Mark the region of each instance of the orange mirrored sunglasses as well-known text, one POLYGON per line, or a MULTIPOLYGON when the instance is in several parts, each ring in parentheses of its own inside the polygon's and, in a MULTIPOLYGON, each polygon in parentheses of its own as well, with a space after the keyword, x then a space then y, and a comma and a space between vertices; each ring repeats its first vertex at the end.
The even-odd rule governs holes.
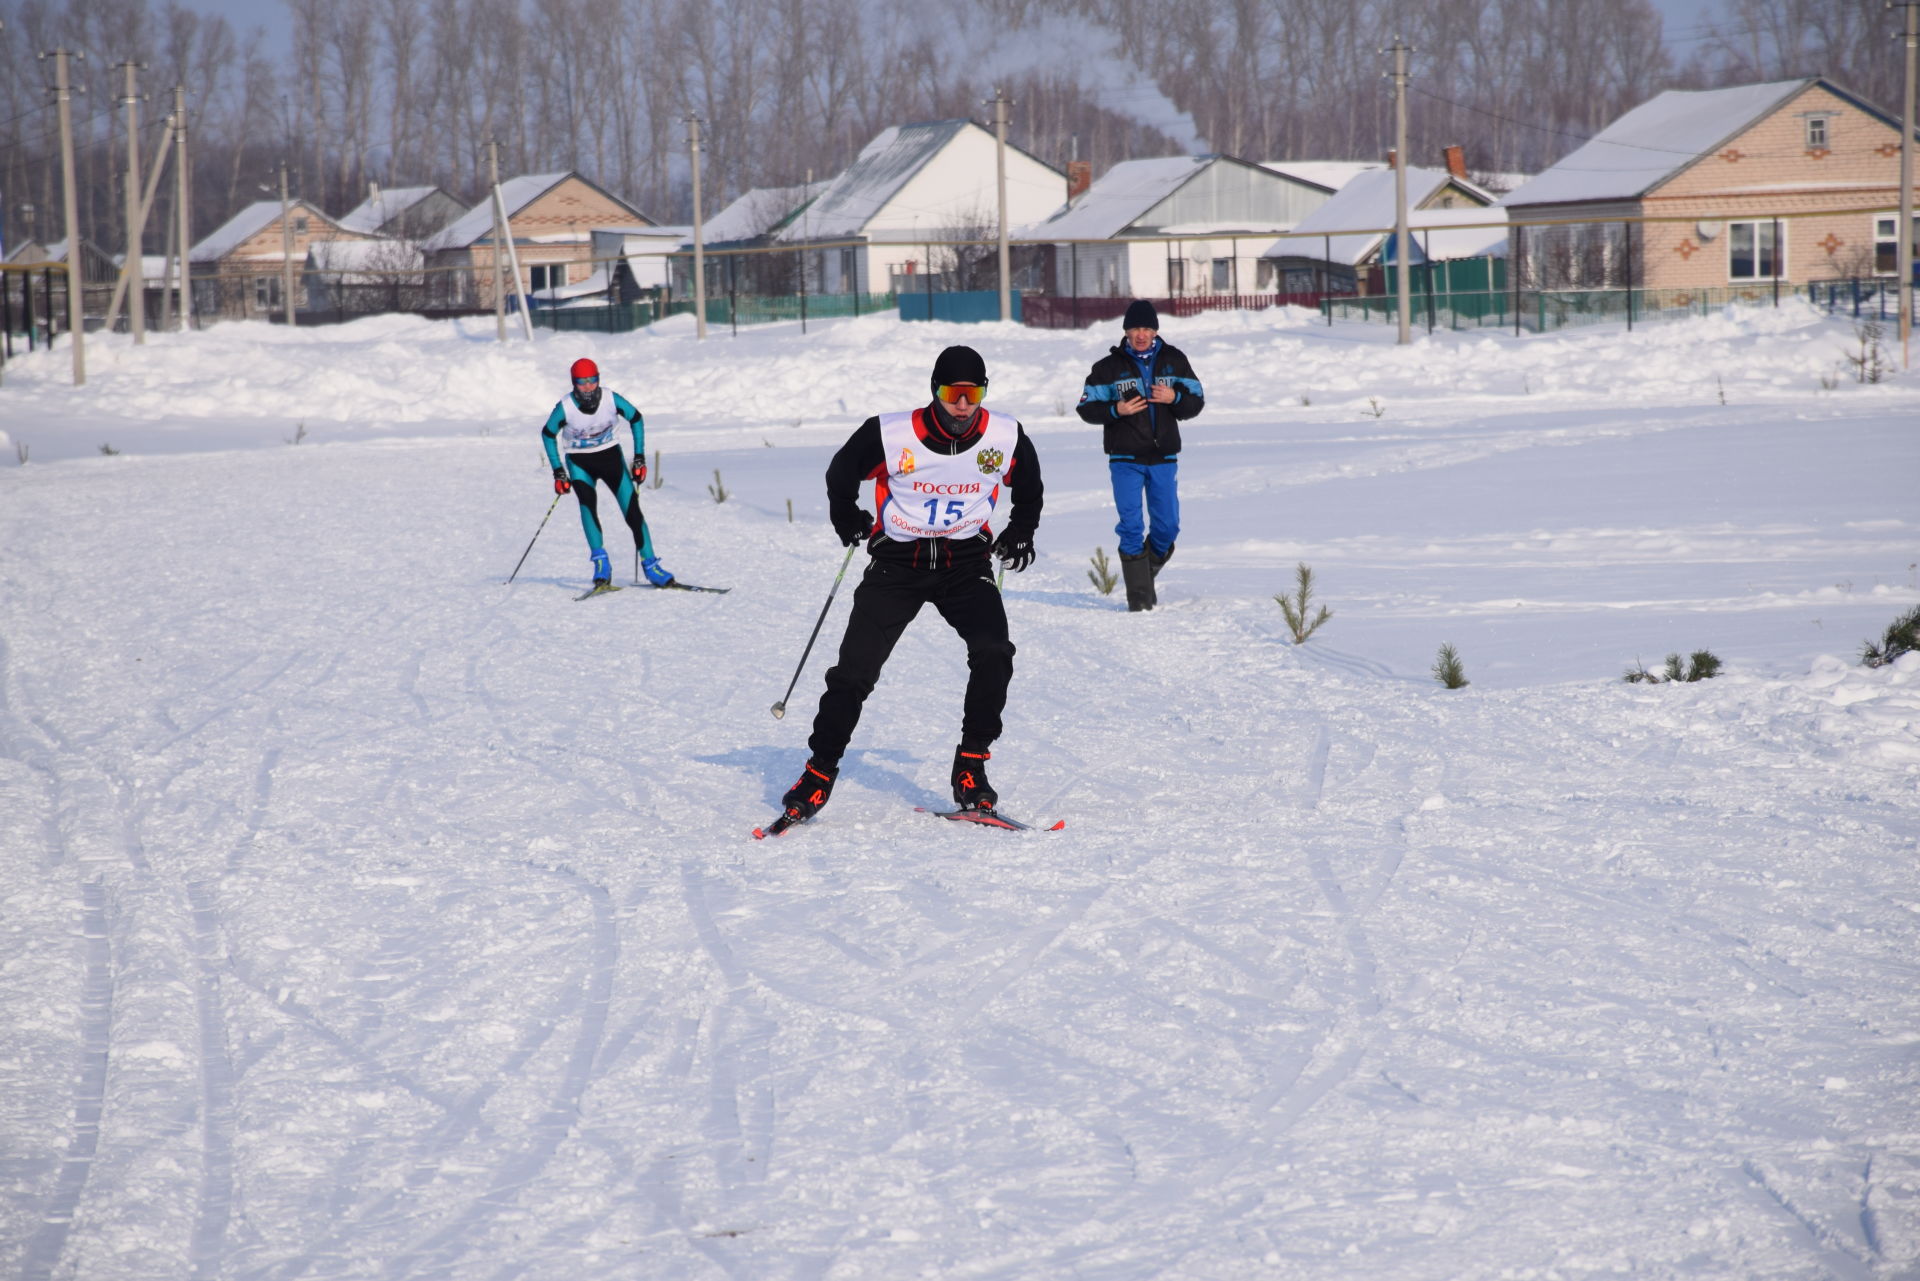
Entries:
POLYGON ((962 403, 978 405, 984 399, 985 386, 970 384, 954 384, 952 385, 941 385, 936 388, 936 394, 941 401, 950 404, 962 403))

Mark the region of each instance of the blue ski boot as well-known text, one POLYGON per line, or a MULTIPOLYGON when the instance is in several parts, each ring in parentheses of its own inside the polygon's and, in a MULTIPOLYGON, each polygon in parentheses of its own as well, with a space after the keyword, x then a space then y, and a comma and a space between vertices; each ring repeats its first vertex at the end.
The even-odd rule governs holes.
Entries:
POLYGON ((643 560, 642 567, 646 581, 657 588, 671 587, 675 581, 674 576, 661 565, 658 557, 650 557, 643 560))
POLYGON ((596 587, 607 585, 611 583, 612 574, 609 555, 604 548, 596 548, 591 551, 591 555, 593 567, 593 582, 596 587))

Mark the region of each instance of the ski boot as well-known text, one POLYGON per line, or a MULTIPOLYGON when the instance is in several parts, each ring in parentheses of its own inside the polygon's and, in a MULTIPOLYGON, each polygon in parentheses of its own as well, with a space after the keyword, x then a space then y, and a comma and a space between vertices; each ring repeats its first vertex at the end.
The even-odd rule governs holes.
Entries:
POLYGON ((604 548, 596 548, 591 551, 593 570, 593 586, 597 589, 609 586, 612 578, 610 559, 604 548))
POLYGON ((964 810, 993 810, 997 803, 997 794, 986 777, 985 765, 990 756, 986 748, 973 748, 963 744, 956 748, 951 774, 952 795, 957 806, 964 810))
POLYGON ((793 823, 809 821, 826 804, 831 794, 838 772, 838 766, 823 766, 809 758, 803 769, 801 776, 782 798, 783 818, 793 823))
POLYGON ((661 565, 658 557, 647 557, 642 562, 642 569, 647 582, 657 588, 664 588, 674 585, 675 577, 661 565))
POLYGON ((1152 570, 1146 550, 1133 555, 1121 554, 1119 559, 1130 613, 1152 610, 1157 603, 1152 570))

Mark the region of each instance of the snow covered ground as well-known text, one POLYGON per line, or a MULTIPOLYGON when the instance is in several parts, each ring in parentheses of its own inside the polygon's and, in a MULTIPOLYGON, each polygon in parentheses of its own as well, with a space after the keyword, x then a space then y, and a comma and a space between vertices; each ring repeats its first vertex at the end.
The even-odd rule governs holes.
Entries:
POLYGON ((1920 598, 1920 381, 1832 384, 1849 329, 1795 309, 1545 337, 1447 333, 1396 349, 1390 332, 1275 312, 1170 323, 1210 393, 1181 465, 1187 525, 1150 616, 1091 589, 1087 558, 1114 540, 1097 434, 1070 414, 1085 367, 1117 335, 859 321, 694 340, 685 328, 495 344, 491 326, 384 319, 297 333, 249 325, 90 346, 88 385, 71 389, 64 350, 7 365, 0 403, 0 1274, 30 1278, 1236 1278, 1920 1278, 1920 658, 1864 670, 1858 647, 1920 598), (819 480, 830 451, 867 412, 917 403, 934 352, 956 340, 985 352, 995 407, 1027 423, 1049 483, 1037 565, 1006 583, 1018 674, 992 773, 1010 812, 1069 825, 1045 836, 956 829, 911 811, 942 798, 965 668, 959 645, 930 613, 902 641, 820 821, 776 843, 749 840, 794 774, 850 590, 844 587, 784 720, 770 717, 840 562, 819 480), (580 353, 644 410, 666 483, 644 498, 666 564, 731 596, 634 591, 575 605, 588 562, 566 499, 510 589, 502 584, 552 498, 536 429, 580 353), (1334 619, 1295 647, 1274 604, 1308 562, 1334 619), (1728 671, 1700 685, 1625 685, 1624 668, 1705 647, 1728 671), (1457 646, 1473 684, 1447 692, 1427 673, 1441 642, 1457 646))

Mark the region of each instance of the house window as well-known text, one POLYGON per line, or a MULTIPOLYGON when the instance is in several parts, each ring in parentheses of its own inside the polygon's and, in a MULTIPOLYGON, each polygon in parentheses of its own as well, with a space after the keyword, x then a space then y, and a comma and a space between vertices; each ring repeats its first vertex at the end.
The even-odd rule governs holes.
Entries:
POLYGON ((1784 277, 1783 260, 1785 225, 1769 221, 1728 223, 1729 278, 1735 280, 1769 280, 1784 277), (1776 233, 1781 240, 1776 244, 1776 233))
POLYGON ((279 309, 282 305, 281 279, 277 276, 256 275, 254 281, 254 291, 255 309, 259 311, 269 311, 279 309))
POLYGON ((1187 289, 1186 272, 1187 262, 1183 259, 1170 259, 1167 264, 1168 276, 1168 289, 1170 295, 1179 295, 1187 289))
POLYGON ((1232 275, 1233 260, 1229 258, 1216 258, 1212 260, 1211 285, 1214 293, 1226 293, 1233 289, 1232 275))
POLYGON ((306 234, 309 229, 309 219, 305 216, 297 216, 294 220, 294 232, 298 235, 306 234))
POLYGON ((566 285, 566 267, 563 263, 551 265, 533 265, 529 267, 530 291, 540 292, 566 285))
POLYGON ((1829 148, 1829 120, 1827 116, 1814 115, 1805 118, 1806 147, 1810 150, 1829 148))
MULTIPOLYGON (((1897 273, 1897 239, 1895 233, 1897 214, 1875 217, 1875 273, 1883 275, 1893 275, 1897 273)), ((1913 223, 1914 262, 1920 262, 1920 216, 1915 216, 1913 223)))

